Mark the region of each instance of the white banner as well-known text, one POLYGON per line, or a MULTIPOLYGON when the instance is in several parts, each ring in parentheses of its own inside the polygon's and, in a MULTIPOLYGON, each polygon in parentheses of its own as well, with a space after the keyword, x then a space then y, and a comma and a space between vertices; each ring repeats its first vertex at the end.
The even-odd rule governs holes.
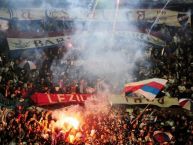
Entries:
POLYGON ((131 39, 139 40, 140 42, 140 40, 145 42, 160 46, 165 46, 165 42, 162 40, 154 36, 148 34, 136 32, 122 31, 117 31, 115 32, 116 36, 123 36, 127 37, 131 39))
POLYGON ((9 46, 9 49, 12 50, 25 49, 34 48, 38 48, 52 46, 62 44, 65 42, 66 37, 62 36, 58 36, 56 37, 39 38, 33 38, 29 39, 21 38, 7 38, 9 46))
POLYGON ((143 21, 153 23, 156 21, 157 24, 164 24, 172 26, 180 26, 186 24, 191 24, 191 16, 190 12, 182 12, 167 10, 155 9, 138 9, 140 10, 132 11, 128 11, 127 13, 127 17, 129 18, 133 17, 138 21, 143 21))
MULTIPOLYGON (((116 19, 117 22, 122 21, 136 22, 140 21, 153 23, 156 21, 157 24, 164 24, 172 26, 180 26, 187 23, 191 24, 191 16, 190 12, 181 12, 168 10, 154 9, 122 9, 118 11, 118 15, 116 19)), ((111 10, 96 10, 96 11, 93 17, 94 17, 94 21, 95 20, 114 21, 115 15, 115 11, 111 10)))
MULTIPOLYGON (((56 37, 38 38, 28 38, 30 39, 22 38, 7 38, 10 50, 24 49, 33 48, 46 47, 61 44, 63 44, 65 41, 69 36, 54 36, 56 37)), ((158 38, 144 33, 124 31, 116 31, 114 36, 128 38, 128 40, 132 40, 141 41, 149 43, 160 46, 165 46, 165 42, 158 38)), ((91 33, 86 32, 82 32, 82 37, 84 37, 86 39, 95 35, 101 34, 101 35, 106 33, 104 32, 97 32, 93 34, 91 33)), ((113 33, 111 32, 105 32, 108 33, 113 33)), ((80 35, 81 32, 77 34, 80 35)), ((78 37, 80 37, 79 35, 78 37)))
MULTIPOLYGON (((72 19, 74 19, 78 21, 102 21, 106 22, 110 21, 114 21, 115 17, 115 10, 111 9, 96 9, 93 16, 91 13, 89 17, 88 12, 87 10, 82 8, 65 10, 66 9, 43 9, 37 8, 15 9, 8 9, 2 8, 4 9, 0 9, 0 18, 9 19, 16 18, 19 20, 39 20, 44 19, 48 17, 61 20, 72 19)), ((117 14, 116 21, 119 22, 135 22, 142 21, 147 22, 154 23, 157 18, 156 24, 164 24, 172 26, 180 26, 186 24, 191 23, 191 13, 189 12, 181 12, 168 10, 154 9, 120 9, 117 14)))
POLYGON ((166 96, 161 99, 157 98, 156 98, 152 101, 147 100, 144 96, 144 98, 142 97, 137 97, 139 98, 133 97, 126 97, 119 95, 113 95, 109 96, 109 101, 111 104, 112 105, 146 105, 148 104, 157 106, 162 107, 168 107, 175 106, 179 106, 178 98, 170 97, 166 96))
POLYGON ((3 19, 7 19, 7 20, 15 18, 15 19, 22 20, 40 20, 44 19, 46 15, 45 10, 46 9, 34 8, 14 9, 1 8, 0 11, 0 18, 3 19))

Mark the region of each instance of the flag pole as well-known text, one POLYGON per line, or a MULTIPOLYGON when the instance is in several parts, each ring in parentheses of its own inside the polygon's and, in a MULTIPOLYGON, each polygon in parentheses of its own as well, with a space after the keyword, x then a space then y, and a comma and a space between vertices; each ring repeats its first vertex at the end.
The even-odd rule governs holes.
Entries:
POLYGON ((147 104, 146 106, 142 111, 136 118, 137 119, 135 119, 129 123, 131 123, 131 125, 139 119, 148 107, 150 104, 151 103, 147 104))

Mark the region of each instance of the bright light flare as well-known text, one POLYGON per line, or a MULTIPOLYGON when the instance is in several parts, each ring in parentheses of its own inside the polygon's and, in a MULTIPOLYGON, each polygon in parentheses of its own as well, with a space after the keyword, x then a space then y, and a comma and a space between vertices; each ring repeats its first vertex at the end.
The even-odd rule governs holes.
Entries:
POLYGON ((62 115, 60 118, 61 119, 58 119, 55 125, 55 127, 62 128, 65 130, 70 130, 72 128, 77 130, 79 127, 80 123, 78 119, 74 117, 62 115))
POLYGON ((64 123, 66 123, 70 125, 75 129, 78 129, 80 123, 79 122, 76 118, 71 117, 67 117, 65 118, 64 119, 64 123))

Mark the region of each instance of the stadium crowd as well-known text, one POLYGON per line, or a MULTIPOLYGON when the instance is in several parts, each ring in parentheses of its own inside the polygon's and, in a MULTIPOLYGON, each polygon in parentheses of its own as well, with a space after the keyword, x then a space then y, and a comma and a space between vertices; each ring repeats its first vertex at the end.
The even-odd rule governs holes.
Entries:
POLYGON ((162 49, 150 48, 146 53, 145 61, 141 61, 136 65, 140 66, 136 68, 138 68, 135 72, 135 74, 137 74, 136 78, 140 80, 149 78, 150 77, 155 77, 164 78, 168 80, 168 84, 165 90, 164 91, 167 96, 182 98, 192 98, 193 88, 193 79, 192 75, 193 65, 193 52, 191 48, 193 35, 192 30, 190 27, 182 28, 175 28, 162 25, 161 26, 157 26, 155 29, 159 30, 162 33, 164 37, 168 37, 169 38, 166 46, 162 49), (148 61, 150 63, 145 63, 148 61))
POLYGON ((107 113, 100 112, 100 114, 87 114, 83 122, 78 129, 70 128, 72 129, 66 130, 58 127, 54 127, 54 123, 57 121, 52 117, 52 112, 43 110, 39 111, 35 108, 28 110, 23 110, 20 106, 13 112, 7 113, 6 108, 1 107, 1 112, 0 135, 0 141, 2 145, 13 144, 34 144, 39 145, 46 144, 44 145, 51 144, 56 145, 73 144, 82 145, 80 144, 94 145, 98 144, 99 145, 103 144, 106 145, 140 145, 147 144, 151 145, 156 144, 178 144, 191 145, 193 137, 193 126, 192 119, 183 112, 176 114, 172 114, 171 110, 147 109, 141 113, 138 109, 134 109, 132 113, 124 112, 124 109, 118 108, 113 109, 107 113), (166 136, 159 134, 156 133, 164 133, 166 136))
MULTIPOLYGON (((79 50, 75 50, 66 56, 64 57, 67 51, 66 45, 59 48, 51 48, 43 50, 38 49, 32 54, 25 54, 19 58, 13 59, 8 56, 1 54, 0 57, 0 93, 9 98, 17 98, 24 97, 31 92, 47 92, 53 93, 57 92, 64 93, 70 93, 74 92, 79 93, 88 93, 87 88, 95 88, 97 91, 98 84, 106 80, 98 80, 102 78, 98 78, 94 76, 89 78, 87 74, 82 71, 81 65, 77 65, 76 61, 80 54, 79 50), (30 61, 35 64, 35 69, 25 62, 30 61)), ((155 27, 155 30, 159 31, 163 34, 167 34, 170 39, 167 39, 168 41, 167 45, 163 48, 152 47, 145 50, 144 56, 145 56, 143 61, 136 62, 136 68, 133 74, 133 80, 129 81, 136 81, 150 78, 154 77, 163 78, 169 80, 168 84, 164 92, 167 96, 182 98, 192 98, 193 90, 193 71, 192 73, 193 65, 193 52, 191 48, 193 35, 191 28, 187 27, 183 28, 175 28, 162 25, 155 27)))
MULTIPOLYGON (((3 145, 18 143, 17 144, 75 144, 113 144, 123 145, 164 144, 177 144, 191 145, 193 141, 193 125, 192 118, 184 113, 175 114, 169 109, 157 109, 153 108, 147 109, 142 114, 135 110, 131 113, 127 113, 124 109, 119 108, 113 109, 108 113, 92 114, 86 116, 83 124, 76 130, 72 130, 64 132, 59 128, 53 128, 52 124, 56 121, 48 111, 40 111, 36 109, 26 109, 21 106, 16 106, 11 112, 6 106, 2 106, 0 112, 0 143, 3 145), (170 138, 160 143, 156 137, 156 130, 165 133, 170 138), (69 135, 73 133, 74 141, 70 140, 69 135)), ((74 52, 67 56, 65 60, 62 59, 68 49, 63 45, 62 47, 53 49, 38 50, 38 55, 32 55, 28 57, 23 56, 17 59, 13 59, 6 55, 0 54, 0 95, 7 100, 24 100, 29 99, 34 92, 51 93, 92 93, 98 89, 98 83, 104 81, 97 78, 87 78, 87 74, 79 73, 81 70, 81 66, 76 66, 75 62, 80 52, 74 52), (34 63, 36 69, 32 69, 30 65, 25 62, 30 61, 34 63), (58 65, 61 69, 57 70, 58 65)), ((161 33, 170 37, 165 48, 161 49, 153 46, 145 51, 144 60, 136 63, 137 68, 134 73, 136 78, 135 81, 140 80, 147 79, 151 77, 165 78, 169 81, 164 91, 165 95, 172 97, 185 98, 193 99, 193 51, 191 48, 193 35, 192 31, 189 27, 175 28, 162 25, 158 26, 153 29, 158 29, 161 33)), ((5 103, 1 101, 0 103, 5 103)))

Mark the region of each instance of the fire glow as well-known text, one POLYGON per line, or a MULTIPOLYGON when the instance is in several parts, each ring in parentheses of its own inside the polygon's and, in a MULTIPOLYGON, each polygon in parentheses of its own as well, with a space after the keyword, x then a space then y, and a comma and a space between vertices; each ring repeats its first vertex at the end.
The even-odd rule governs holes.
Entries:
POLYGON ((80 123, 78 119, 74 117, 68 116, 63 116, 58 120, 57 121, 55 125, 56 127, 61 128, 65 130, 76 129, 76 131, 79 127, 80 123))

